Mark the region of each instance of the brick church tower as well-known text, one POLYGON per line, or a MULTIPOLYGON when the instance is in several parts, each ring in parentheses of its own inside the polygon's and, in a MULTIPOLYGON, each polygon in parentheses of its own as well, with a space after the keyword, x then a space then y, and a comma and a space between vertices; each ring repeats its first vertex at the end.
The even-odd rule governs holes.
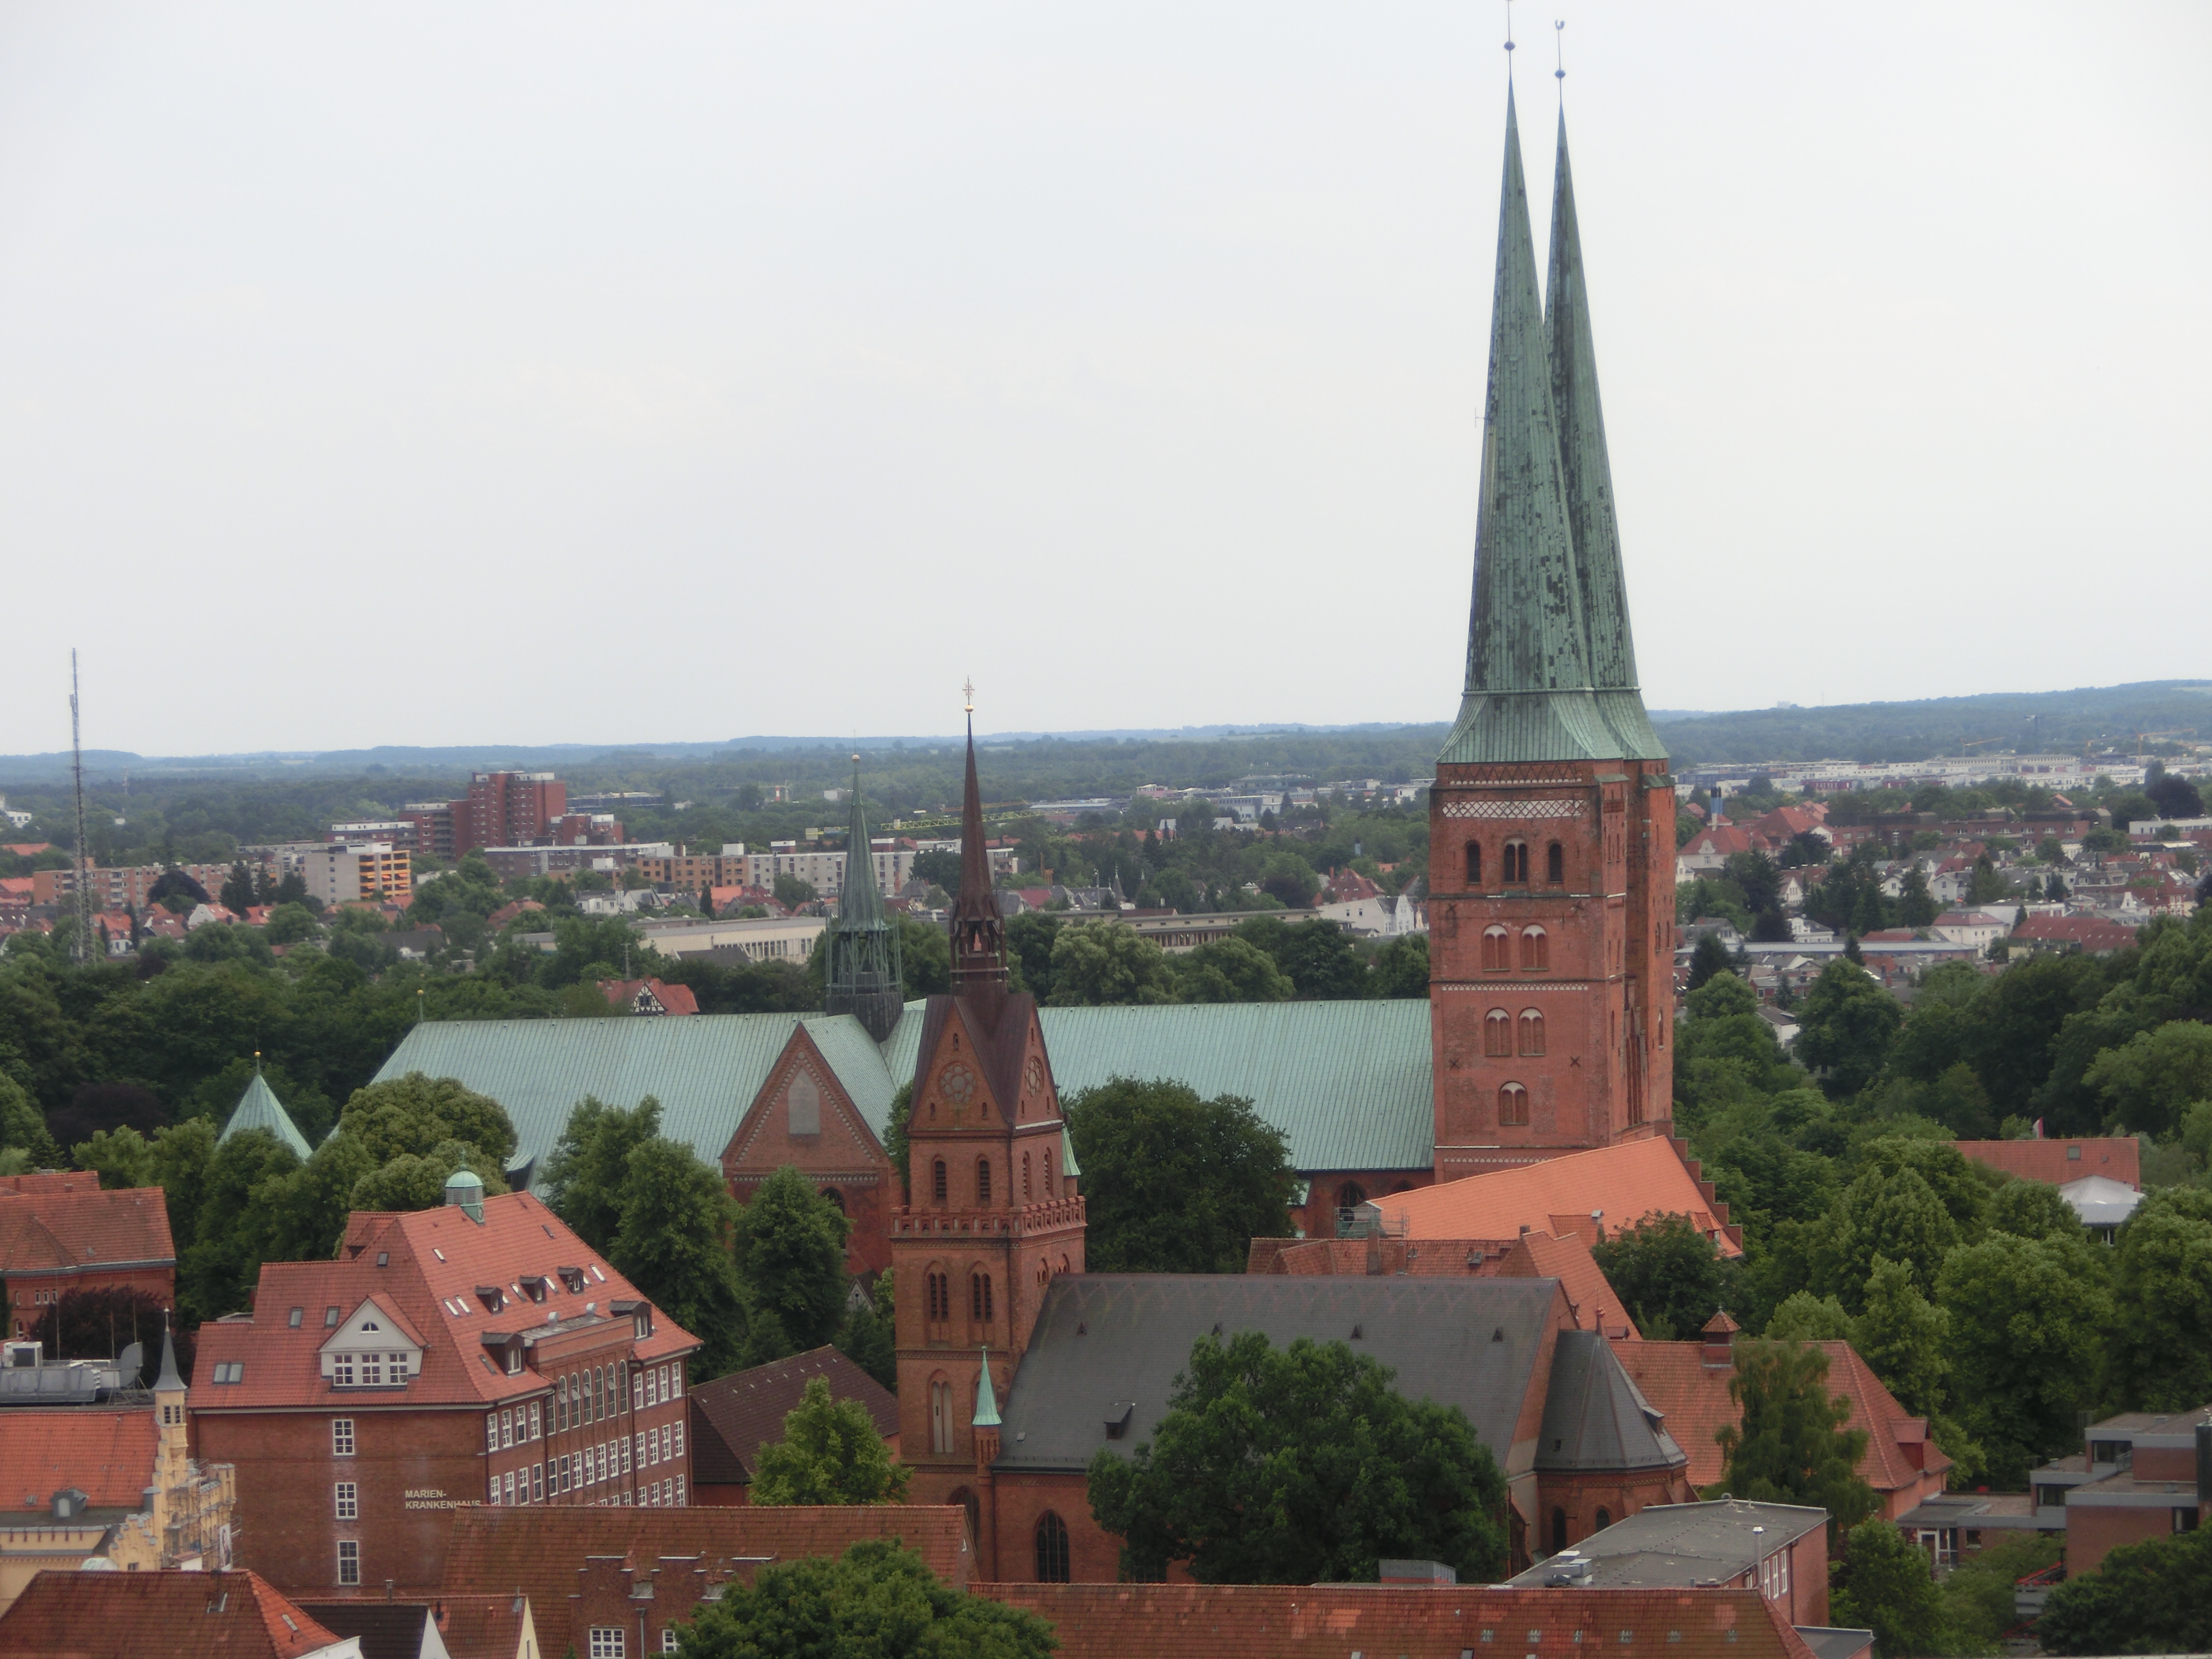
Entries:
POLYGON ((1540 307, 1516 120, 1510 91, 1467 673, 1461 712, 1439 757, 1431 804, 1430 902, 1436 1177, 1439 1182, 1656 1133, 1670 1115, 1674 797, 1666 754, 1647 718, 1638 684, 1562 114, 1546 308, 1540 307))
POLYGON ((963 804, 961 888, 952 912, 952 993, 930 997, 924 1013, 908 1124, 909 1200, 891 1216, 902 1461, 914 1468, 909 1502, 966 1505, 981 1561, 994 1559, 990 1464, 999 1453, 996 1388, 1011 1382, 1053 1277, 1084 1271, 1085 1212, 1067 1164, 1057 1094, 1033 996, 1008 989, 1004 927, 990 878, 975 757, 970 708, 963 804))

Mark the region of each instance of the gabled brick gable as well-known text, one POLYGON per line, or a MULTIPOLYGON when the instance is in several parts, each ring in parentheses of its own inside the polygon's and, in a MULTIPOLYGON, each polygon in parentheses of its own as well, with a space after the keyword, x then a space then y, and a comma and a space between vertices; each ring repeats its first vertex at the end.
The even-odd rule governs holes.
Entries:
POLYGON ((1109 1584, 987 1583, 974 1592, 1037 1614, 1054 1625, 1061 1659, 1151 1659, 1164 1654, 1203 1654, 1206 1659, 1341 1659, 1362 1652, 1381 1659, 1481 1655, 1606 1653, 1613 1659, 1811 1659, 1811 1650, 1775 1607, 1753 1589, 1650 1590, 1510 1589, 1480 1586, 1109 1584))
POLYGON ((897 1201, 896 1175, 883 1146, 832 1066, 803 1023, 795 1026, 720 1157, 720 1171, 732 1196, 744 1203, 776 1169, 793 1166, 831 1195, 854 1225, 848 1239, 848 1267, 855 1275, 880 1273, 890 1267, 887 1226, 889 1208, 897 1201), (814 1086, 817 1129, 811 1134, 792 1129, 792 1089, 803 1079, 814 1086))

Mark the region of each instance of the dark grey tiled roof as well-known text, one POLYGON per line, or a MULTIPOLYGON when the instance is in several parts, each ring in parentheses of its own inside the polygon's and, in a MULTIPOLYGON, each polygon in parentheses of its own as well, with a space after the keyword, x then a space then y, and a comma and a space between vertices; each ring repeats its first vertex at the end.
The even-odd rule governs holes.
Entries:
POLYGON ((1560 1334, 1555 1348, 1535 1468, 1542 1470, 1634 1469, 1686 1466, 1687 1456, 1662 1425, 1663 1418, 1643 1395, 1600 1333, 1573 1331, 1560 1334))
POLYGON ((1103 1446, 1127 1453, 1152 1436, 1194 1344, 1219 1328, 1222 1337, 1257 1329, 1280 1347, 1300 1337, 1346 1341, 1394 1369, 1402 1394, 1458 1406, 1503 1466, 1510 1462, 1514 1427, 1549 1334, 1557 1280, 1212 1275, 1081 1275, 1059 1279, 1048 1290, 1031 1342, 1004 1404, 1001 1470, 1080 1469, 1103 1446), (1125 1434, 1109 1441, 1105 1423, 1123 1405, 1134 1405, 1125 1434))

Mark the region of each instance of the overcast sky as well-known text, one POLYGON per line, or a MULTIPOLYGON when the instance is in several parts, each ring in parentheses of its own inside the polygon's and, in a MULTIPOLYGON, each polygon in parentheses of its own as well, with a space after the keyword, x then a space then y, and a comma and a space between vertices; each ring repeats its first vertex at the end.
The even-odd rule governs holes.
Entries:
MULTIPOLYGON (((1254 4, 118 5, 0 3, 0 753, 66 747, 67 647, 82 648, 88 744, 149 752, 951 730, 970 674, 984 730, 1449 719, 1462 673, 1506 75, 1498 3, 1254 4)), ((2190 5, 1523 4, 1517 70, 1540 249, 1553 168, 1553 18, 1566 17, 1567 102, 1637 641, 1651 706, 1713 709, 2062 687, 2209 673, 2207 455, 2212 453, 2212 7, 2190 5)))

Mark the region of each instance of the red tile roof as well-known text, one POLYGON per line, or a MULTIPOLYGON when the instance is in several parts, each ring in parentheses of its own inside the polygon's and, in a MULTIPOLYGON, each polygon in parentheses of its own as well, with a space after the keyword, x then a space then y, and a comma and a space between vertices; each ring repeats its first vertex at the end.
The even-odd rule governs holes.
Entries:
POLYGON ((100 1190, 96 1174, 87 1172, 45 1172, 0 1177, 0 1274, 66 1267, 90 1269, 141 1265, 173 1267, 175 1257, 163 1192, 158 1188, 100 1190))
POLYGON ((1741 1243, 1726 1224, 1727 1212, 1674 1140, 1652 1138, 1564 1156, 1375 1200, 1389 1230, 1412 1238, 1516 1238, 1522 1227, 1552 1235, 1565 1232, 1570 1218, 1586 1218, 1598 1210, 1608 1232, 1632 1226, 1652 1212, 1688 1215, 1699 1231, 1713 1236, 1723 1257, 1741 1255, 1741 1243))
POLYGON ((517 1659, 522 1653, 526 1608, 534 1626, 537 1614, 522 1595, 507 1592, 480 1595, 444 1594, 434 1604, 434 1611, 443 1616, 439 1633, 452 1659, 517 1659))
POLYGON ((2013 929, 2008 938, 2019 942, 2071 944, 2093 953, 2103 954, 2130 947, 2137 942, 2136 928, 2097 916, 2033 916, 2013 929))
POLYGON ((1954 1144, 1963 1157, 2021 1179, 2042 1182, 2055 1186, 2092 1175, 2102 1176, 2141 1189, 2140 1142, 2132 1137, 1958 1141, 1954 1144))
POLYGON ((156 1649, 163 1659, 300 1659, 336 1644, 339 1638, 252 1571, 82 1572, 48 1570, 38 1573, 0 1620, 0 1659, 136 1659, 156 1649))
POLYGON ((1547 1278, 1560 1280, 1579 1329, 1600 1329, 1618 1342, 1640 1343, 1642 1339, 1632 1318, 1626 1314, 1624 1299, 1614 1291, 1595 1261, 1588 1243, 1577 1233, 1562 1237, 1532 1230, 1485 1270, 1497 1277, 1547 1278))
POLYGON ((642 1573, 671 1558, 702 1559, 710 1586, 734 1576, 749 1583, 761 1565, 798 1559, 840 1557, 855 1541, 895 1537, 921 1555, 939 1578, 957 1587, 966 1585, 972 1566, 963 1509, 955 1506, 878 1505, 847 1507, 538 1508, 475 1509, 456 1511, 446 1554, 444 1585, 452 1592, 481 1592, 489 1586, 516 1586, 530 1597, 544 1641, 560 1628, 569 1598, 578 1592, 578 1573, 588 1557, 618 1557, 642 1573))
POLYGON ((699 1011, 695 994, 689 986, 667 984, 655 978, 635 980, 611 980, 596 981, 599 989, 613 1006, 628 1011, 633 1009, 641 991, 649 991, 655 1000, 659 1001, 667 1015, 696 1015, 699 1011))
POLYGON ((1724 824, 1698 832, 1680 849, 1680 856, 1711 855, 1725 857, 1753 850, 1753 838, 1747 830, 1731 824, 1724 824))
MULTIPOLYGON (((402 1214, 355 1212, 336 1261, 263 1264, 252 1316, 210 1321, 200 1328, 189 1406, 195 1412, 359 1401, 359 1389, 337 1389, 320 1374, 319 1350, 329 1337, 324 1311, 336 1306, 342 1322, 372 1297, 425 1348, 420 1376, 408 1381, 404 1402, 410 1406, 481 1405, 541 1392, 548 1379, 531 1370, 510 1376, 492 1363, 481 1340, 486 1334, 540 1331, 556 1316, 565 1330, 605 1329, 613 1302, 646 1299, 532 1194, 514 1194, 484 1199, 481 1225, 455 1206, 402 1214), (243 1362, 240 1382, 214 1382, 218 1362, 243 1362), (475 1294, 478 1285, 501 1289, 504 1306, 494 1312, 475 1294), (556 1271, 564 1266, 585 1269, 582 1288, 571 1291, 556 1271), (525 1294, 525 1281, 550 1280, 542 1306, 525 1294), (292 1307, 304 1310, 298 1328, 288 1324, 292 1307)), ((690 1353, 698 1340, 656 1310, 653 1336, 635 1344, 636 1357, 648 1363, 690 1353)))
POLYGON ((1632 1659, 1809 1659, 1811 1650, 1777 1607, 1754 1589, 1711 1589, 1696 1590, 1516 1589, 1475 1586, 985 1583, 975 1592, 1038 1614, 1054 1626, 1060 1659, 1152 1659, 1162 1654, 1204 1654, 1207 1659, 1343 1659, 1357 1651, 1388 1659, 1419 1656, 1605 1653, 1632 1659))
POLYGON ((696 1385, 690 1393, 694 1483, 699 1484, 750 1484, 761 1445, 782 1441, 784 1418, 799 1405, 807 1383, 817 1376, 826 1379, 835 1399, 858 1401, 869 1413, 878 1433, 887 1438, 901 1431, 897 1398, 834 1346, 826 1346, 696 1385))
MULTIPOLYGON (((1664 1413, 1668 1431, 1690 1457, 1686 1475, 1693 1486, 1707 1486, 1721 1478, 1724 1464, 1715 1437, 1721 1428, 1741 1421, 1729 1391, 1734 1366, 1706 1364, 1705 1343, 1692 1341, 1617 1345, 1617 1357, 1654 1407, 1664 1413)), ((1817 1344, 1830 1358, 1829 1387, 1853 1407, 1847 1426, 1867 1430, 1869 1447, 1858 1471, 1879 1493, 1889 1494, 1953 1466, 1950 1460, 1927 1442, 1925 1419, 1911 1418, 1847 1341, 1829 1340, 1817 1344), (1925 1468, 1912 1460, 1923 1455, 1925 1468), (1906 1448, 1924 1445, 1923 1454, 1906 1448)))
POLYGON ((0 1522, 35 1508, 45 1510, 53 1492, 71 1487, 82 1490, 92 1507, 138 1509, 143 1490, 152 1484, 159 1435, 151 1407, 112 1408, 61 1407, 50 1409, 16 1407, 0 1412, 0 1522))

